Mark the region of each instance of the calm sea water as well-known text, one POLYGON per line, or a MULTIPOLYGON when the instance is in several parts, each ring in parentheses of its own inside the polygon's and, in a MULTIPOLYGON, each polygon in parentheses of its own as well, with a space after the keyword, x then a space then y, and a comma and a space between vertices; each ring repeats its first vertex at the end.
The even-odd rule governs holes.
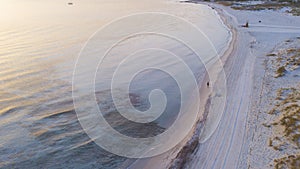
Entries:
MULTIPOLYGON (((220 52, 225 47, 230 35, 213 10, 206 6, 163 0, 154 1, 140 0, 74 0, 72 5, 68 5, 68 1, 54 0, 37 1, 33 0, 0 0, 0 7, 0 144, 0 168, 115 168, 121 166, 126 159, 105 151, 90 140, 79 124, 73 105, 72 92, 72 76, 76 59, 81 49, 90 36, 101 27, 115 19, 127 15, 142 12, 164 12, 184 18, 201 28, 220 52)), ((158 88, 166 92, 168 102, 165 114, 153 123, 149 123, 146 127, 139 124, 130 124, 116 112, 107 89, 109 82, 109 77, 126 52, 139 46, 148 47, 159 47, 179 53, 184 61, 188 64, 199 83, 203 77, 204 67, 194 54, 176 41, 153 35, 143 35, 126 40, 117 46, 101 68, 103 71, 96 74, 96 96, 100 107, 106 115, 106 119, 118 131, 134 137, 145 137, 163 132, 170 124, 163 122, 174 118, 179 107, 180 94, 176 83, 168 74, 153 70, 144 71, 135 77, 130 89, 134 104, 138 110, 146 110, 150 106, 147 97, 151 90, 158 88)), ((142 54, 135 59, 135 64, 142 65, 149 62, 165 67, 172 67, 178 65, 176 61, 163 59, 160 55, 154 53, 148 55, 142 54)), ((89 66, 94 60, 87 55, 85 66, 77 68, 80 70, 79 77, 84 82, 86 77, 94 75, 89 66)), ((99 46, 113 39, 118 38, 119 34, 115 31, 110 33, 103 39, 99 39, 99 46)), ((171 22, 163 25, 171 30, 184 33, 189 30, 182 30, 171 22)), ((155 17, 152 22, 145 24, 149 30, 157 30, 155 17)), ((118 31, 129 31, 135 25, 129 24, 118 31)), ((213 56, 209 53, 203 53, 204 57, 208 59, 213 56)), ((132 65, 125 66, 129 72, 132 65)), ((198 103, 188 103, 192 106, 198 103)), ((124 71, 124 78, 128 72, 124 71)))

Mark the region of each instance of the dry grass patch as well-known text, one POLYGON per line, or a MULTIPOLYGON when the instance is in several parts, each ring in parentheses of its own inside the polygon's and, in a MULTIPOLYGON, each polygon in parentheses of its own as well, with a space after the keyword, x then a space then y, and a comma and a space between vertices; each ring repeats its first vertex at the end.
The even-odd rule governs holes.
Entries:
POLYGON ((288 156, 277 159, 274 160, 274 168, 277 169, 299 169, 300 163, 300 154, 296 154, 298 155, 288 155, 288 156))
POLYGON ((283 47, 274 52, 265 55, 270 57, 270 61, 273 63, 274 75, 275 73, 274 77, 276 78, 284 76, 286 73, 291 72, 299 68, 300 66, 300 47, 298 41, 300 40, 297 39, 293 40, 287 40, 285 46, 287 47, 283 47))
POLYGON ((229 6, 234 9, 237 10, 250 10, 254 11, 265 10, 279 10, 286 7, 289 7, 289 10, 285 11, 286 12, 291 14, 295 16, 300 16, 300 2, 286 1, 276 0, 278 1, 266 1, 259 3, 244 3, 247 2, 251 2, 249 1, 227 1, 221 0, 223 1, 217 1, 217 3, 218 3, 225 6, 229 6))
POLYGON ((233 2, 229 1, 218 1, 217 3, 222 5, 225 6, 229 6, 233 5, 233 2))
POLYGON ((277 75, 275 76, 278 77, 284 76, 284 75, 286 71, 285 67, 283 66, 282 66, 278 68, 276 72, 277 75))
POLYGON ((265 56, 278 56, 274 53, 270 53, 265 56))

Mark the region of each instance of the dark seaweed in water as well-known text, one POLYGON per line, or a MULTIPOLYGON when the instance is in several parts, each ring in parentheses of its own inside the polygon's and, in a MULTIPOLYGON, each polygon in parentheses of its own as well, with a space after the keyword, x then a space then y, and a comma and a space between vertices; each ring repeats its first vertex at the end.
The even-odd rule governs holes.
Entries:
MULTIPOLYGON (((164 132, 165 130, 166 129, 158 125, 159 124, 155 122, 145 123, 137 123, 129 120, 122 116, 116 109, 110 94, 108 89, 108 91, 104 91, 98 92, 97 91, 96 96, 98 99, 99 109, 103 112, 105 120, 107 121, 109 125, 119 132, 130 137, 141 138, 153 137, 164 132), (102 107, 103 104, 105 104, 105 108, 102 107), (105 99, 102 99, 104 95, 105 99)), ((129 95, 131 102, 132 103, 134 107, 142 107, 146 105, 145 100, 140 98, 140 96, 136 94, 130 93, 129 95)))
MULTIPOLYGON (((63 168, 67 167, 74 168, 115 168, 127 159, 110 153, 106 151, 94 143, 85 133, 82 129, 77 119, 76 112, 72 109, 54 113, 53 114, 42 118, 29 125, 23 124, 23 127, 28 130, 34 140, 27 145, 26 146, 26 150, 18 152, 15 156, 15 159, 13 163, 8 163, 2 166, 2 168, 63 168)), ((15 151, 13 149, 8 147, 0 149, 2 153, 15 151)))
MULTIPOLYGON (((121 99, 129 95, 130 101, 134 108, 142 112, 147 111, 150 107, 149 96, 152 90, 159 89, 163 91, 166 97, 167 102, 165 110, 161 114, 157 119, 152 122, 148 123, 139 123, 129 120, 124 117, 117 111, 113 102, 112 96, 110 90, 104 91, 96 92, 96 97, 98 102, 99 108, 103 114, 106 120, 110 126, 119 132, 130 137, 139 138, 144 138, 156 136, 162 133, 173 124, 177 117, 180 111, 181 105, 181 98, 180 89, 177 83, 171 76, 164 72, 153 69, 148 69, 145 71, 143 71, 134 77, 130 84, 129 90, 130 94, 126 94, 117 99, 121 99), (145 77, 152 77, 154 78, 145 79, 145 77), (156 78, 161 80, 159 80, 152 82, 156 78), (160 84, 163 80, 164 85, 160 84), (151 84, 151 86, 144 85, 146 84, 151 84)), ((118 93, 122 93, 125 91, 121 91, 118 93)))
MULTIPOLYGON (((45 95, 41 98, 40 93, 35 93, 25 100, 12 94, 1 93, 1 103, 0 108, 4 106, 0 115, 1 120, 9 119, 11 117, 22 117, 22 120, 17 120, 6 125, 2 125, 0 130, 9 132, 12 136, 8 135, 8 137, 17 137, 18 139, 8 141, 3 137, 0 138, 4 141, 0 147, 0 155, 1 159, 0 164, 0 168, 109 168, 118 168, 127 158, 118 156, 104 150, 91 140, 82 128, 77 118, 73 105, 72 95, 70 85, 61 81, 56 81, 43 91, 45 95), (10 98, 16 98, 16 102, 21 104, 14 107, 6 106, 10 98), (37 103, 37 98, 41 99, 37 103), (25 112, 24 118, 21 116, 25 112)), ((111 112, 107 112, 105 117, 111 122, 111 125, 117 128, 124 133, 136 133, 136 136, 145 137, 144 133, 155 135, 161 132, 162 128, 153 123, 142 125, 132 125, 123 120, 117 112, 113 108, 111 112)), ((108 101, 108 97, 102 99, 108 101)), ((135 104, 141 103, 136 100, 135 104)), ((139 97, 135 94, 135 98, 139 97)), ((11 103, 13 105, 14 99, 11 103)))

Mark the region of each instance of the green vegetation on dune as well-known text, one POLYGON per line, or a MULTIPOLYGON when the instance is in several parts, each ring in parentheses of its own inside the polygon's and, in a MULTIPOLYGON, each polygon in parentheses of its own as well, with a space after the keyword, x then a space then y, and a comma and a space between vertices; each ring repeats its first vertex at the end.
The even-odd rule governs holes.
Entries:
MULTIPOLYGON (((289 147, 293 147, 294 150, 300 150, 300 85, 296 88, 282 88, 277 91, 277 97, 276 99, 279 103, 276 104, 275 108, 270 111, 269 114, 275 115, 278 117, 269 125, 264 125, 267 127, 272 127, 274 134, 273 138, 269 138, 268 146, 272 147, 277 151, 281 151, 289 147)), ((291 155, 274 160, 274 169, 283 169, 287 168, 292 169, 296 169, 300 164, 300 154, 289 154, 291 155)))
POLYGON ((243 0, 232 1, 226 0, 220 0, 222 1, 216 0, 216 2, 222 5, 227 6, 232 6, 230 7, 236 10, 255 10, 253 11, 262 10, 279 10, 285 7, 291 7, 289 8, 291 9, 286 12, 290 13, 295 16, 300 16, 300 1, 290 0, 276 0, 270 1, 264 0, 266 1, 259 1, 263 3, 259 3, 258 1, 252 1, 257 3, 246 3, 244 2, 249 2, 251 1, 243 0))
MULTIPOLYGON (((300 46, 296 47, 290 47, 285 49, 281 49, 279 50, 275 53, 273 52, 266 55, 267 56, 272 58, 275 68, 276 69, 274 73, 276 74, 275 76, 276 78, 284 76, 287 72, 291 72, 300 67, 300 46)), ((288 40, 284 42, 287 44, 293 43, 300 40, 298 38, 294 40, 288 40)))
POLYGON ((285 144, 291 144, 297 148, 298 149, 300 149, 300 87, 298 88, 291 88, 279 89, 277 92, 277 96, 276 100, 280 103, 276 104, 275 108, 270 111, 269 114, 274 114, 278 115, 278 118, 270 125, 274 127, 274 129, 279 131, 281 132, 277 132, 277 137, 282 138, 284 137, 288 140, 280 139, 281 143, 285 142, 285 144), (276 112, 278 113, 273 113, 276 112))
POLYGON ((300 165, 300 84, 298 78, 300 63, 300 37, 296 37, 285 41, 274 49, 273 51, 266 55, 265 63, 268 80, 266 83, 271 90, 268 90, 268 96, 275 99, 270 99, 270 106, 267 117, 265 115, 265 121, 262 125, 267 128, 268 133, 266 139, 267 144, 270 149, 267 149, 272 153, 272 157, 269 158, 274 160, 268 164, 276 169, 298 169, 300 165))
MULTIPOLYGON (((299 134, 300 128, 300 84, 298 88, 282 88, 278 89, 277 93, 277 97, 276 99, 279 103, 276 104, 274 109, 273 109, 268 113, 277 116, 273 122, 269 125, 263 125, 266 127, 272 127, 274 134, 273 138, 269 138, 268 145, 276 151, 281 151, 289 147, 293 147, 294 150, 300 150, 300 132, 299 134)), ((273 165, 275 169, 283 169, 287 168, 292 169, 296 169, 300 164, 300 154, 291 154, 274 160, 274 165, 273 165)))

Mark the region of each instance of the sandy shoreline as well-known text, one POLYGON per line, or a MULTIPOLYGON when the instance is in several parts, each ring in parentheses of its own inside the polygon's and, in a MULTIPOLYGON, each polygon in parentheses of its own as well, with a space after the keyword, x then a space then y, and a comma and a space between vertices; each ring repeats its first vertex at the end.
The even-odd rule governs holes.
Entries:
MULTIPOLYGON (((268 168, 273 168, 266 161, 265 156, 270 156, 270 154, 265 154, 261 151, 265 149, 266 141, 254 137, 260 138, 262 133, 256 129, 262 127, 261 121, 258 120, 260 107, 258 107, 257 101, 260 100, 262 87, 264 82, 265 70, 263 64, 266 55, 277 45, 287 39, 300 35, 300 22, 295 17, 274 11, 270 12, 236 11, 228 7, 223 6, 213 3, 200 3, 212 7, 218 14, 224 23, 232 31, 232 39, 230 44, 221 57, 227 78, 227 87, 228 95, 223 116, 217 129, 207 141, 199 144, 194 142, 199 137, 203 121, 199 118, 199 123, 195 125, 194 130, 183 143, 177 146, 169 152, 153 158, 141 160, 138 164, 130 166, 130 168, 196 168, 255 168, 259 167, 268 168), (242 28, 240 25, 244 24, 248 20, 250 24, 250 29, 242 28), (282 31, 285 27, 279 25, 285 25, 288 31, 282 31), (258 20, 264 22, 259 25, 258 20)), ((202 98, 206 100, 201 106, 203 113, 205 110, 206 104, 212 91, 207 89, 206 84, 208 77, 206 76, 201 87, 202 98)))
MULTIPOLYGON (((200 90, 201 96, 201 100, 204 100, 200 105, 201 112, 204 112, 204 117, 199 117, 197 121, 199 121, 195 125, 193 131, 178 145, 169 151, 161 155, 154 157, 146 159, 132 160, 127 161, 123 167, 128 168, 151 168, 155 169, 160 168, 180 168, 184 167, 187 160, 194 151, 194 149, 200 144, 198 144, 201 131, 205 122, 206 117, 209 112, 210 101, 213 87, 208 88, 206 84, 209 79, 207 72, 201 84, 200 90)), ((230 31, 231 37, 228 44, 219 55, 221 62, 225 65, 227 60, 230 56, 234 48, 236 42, 237 34, 236 30, 228 20, 233 18, 228 18, 221 9, 215 9, 208 4, 204 3, 202 5, 207 5, 211 7, 217 14, 219 18, 223 23, 230 31)), ((211 69, 211 73, 215 74, 219 74, 221 72, 213 72, 214 67, 212 65, 211 69)))
MULTIPOLYGON (((190 138, 177 155, 175 159, 172 160, 170 166, 169 164, 168 168, 186 168, 187 164, 188 163, 193 159, 193 155, 198 147, 199 146, 201 146, 201 143, 197 143, 195 147, 195 142, 201 142, 201 132, 203 131, 203 127, 207 124, 205 124, 207 117, 210 114, 209 109, 211 102, 211 95, 213 91, 212 87, 208 89, 207 90, 206 82, 209 81, 209 77, 207 73, 206 75, 201 86, 200 92, 201 94, 202 99, 205 99, 205 104, 201 104, 202 110, 204 117, 200 117, 197 124, 195 124, 195 128, 194 128, 192 136, 190 136, 190 138)), ((222 21, 225 26, 229 29, 231 34, 231 38, 229 41, 228 45, 220 55, 220 59, 224 67, 226 67, 228 58, 230 57, 235 49, 235 45, 237 42, 237 31, 233 23, 234 22, 232 17, 225 13, 226 11, 222 10, 221 8, 217 8, 212 5, 213 4, 207 3, 201 3, 199 4, 207 5, 213 9, 217 14, 222 21)), ((214 72, 214 67, 210 68, 210 69, 213 74, 217 74, 220 72, 214 72)))
MULTIPOLYGON (((190 138, 177 155, 175 159, 173 159, 171 163, 168 167, 169 168, 184 168, 189 160, 193 159, 193 154, 201 142, 201 140, 203 128, 206 124, 205 123, 210 110, 212 95, 214 89, 211 87, 208 89, 205 82, 209 81, 209 77, 208 74, 206 74, 200 89, 200 91, 202 99, 205 99, 205 104, 201 104, 202 111, 204 115, 203 117, 199 117, 197 124, 195 124, 195 128, 194 128, 192 136, 190 136, 190 138)), ((211 4, 207 3, 200 3, 202 4, 210 6, 217 14, 223 23, 230 31, 231 37, 229 41, 228 46, 223 50, 219 56, 222 63, 224 67, 226 67, 228 58, 229 58, 235 49, 235 45, 237 42, 237 31, 235 27, 233 26, 232 21, 233 18, 229 17, 222 9, 211 6, 211 4)), ((221 72, 214 72, 214 67, 213 65, 210 69, 212 74, 218 74, 221 72)))

